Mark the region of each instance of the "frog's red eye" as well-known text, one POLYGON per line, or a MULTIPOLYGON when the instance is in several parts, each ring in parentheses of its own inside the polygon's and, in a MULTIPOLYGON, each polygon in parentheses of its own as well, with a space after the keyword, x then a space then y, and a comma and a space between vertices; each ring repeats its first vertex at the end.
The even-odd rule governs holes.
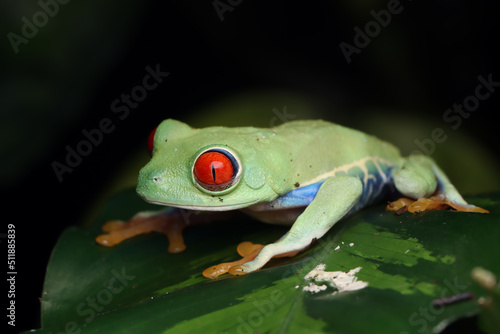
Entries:
POLYGON ((156 126, 151 132, 148 137, 148 141, 147 144, 148 150, 150 154, 151 156, 153 151, 154 145, 154 139, 157 128, 156 126))
POLYGON ((205 189, 211 191, 221 191, 227 189, 235 183, 235 179, 239 168, 238 162, 231 153, 226 150, 218 148, 214 148, 206 151, 199 155, 194 164, 193 168, 193 172, 196 182, 205 189))
POLYGON ((219 152, 204 152, 196 161, 194 167, 194 173, 198 181, 210 185, 219 185, 231 180, 234 174, 232 163, 227 156, 219 152))

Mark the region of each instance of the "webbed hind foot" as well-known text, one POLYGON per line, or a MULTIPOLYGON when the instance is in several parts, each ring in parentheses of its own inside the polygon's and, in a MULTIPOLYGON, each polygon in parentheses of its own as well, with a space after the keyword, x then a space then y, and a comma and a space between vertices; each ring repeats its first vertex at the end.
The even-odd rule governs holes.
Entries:
POLYGON ((441 196, 433 196, 428 198, 422 197, 416 200, 411 199, 407 198, 401 198, 395 201, 391 202, 387 205, 386 209, 390 211, 394 211, 398 214, 408 211, 412 213, 417 213, 425 211, 434 210, 447 210, 452 209, 463 212, 468 212, 489 213, 489 211, 479 207, 472 205, 468 204, 464 205, 455 203, 441 196))

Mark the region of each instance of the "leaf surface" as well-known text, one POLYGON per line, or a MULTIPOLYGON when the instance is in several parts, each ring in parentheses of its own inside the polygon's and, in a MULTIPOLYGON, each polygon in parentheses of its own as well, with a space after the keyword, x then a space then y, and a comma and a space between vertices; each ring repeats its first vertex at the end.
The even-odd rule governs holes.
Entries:
POLYGON ((116 196, 108 202, 90 229, 71 227, 64 232, 53 251, 48 268, 42 296, 42 328, 33 333, 77 332, 82 333, 197 333, 216 332, 239 333, 324 333, 391 333, 410 332, 429 333, 438 332, 457 318, 478 314, 479 308, 473 300, 437 309, 431 305, 434 299, 472 290, 478 297, 485 292, 470 279, 472 267, 481 266, 500 276, 500 243, 499 194, 486 197, 467 198, 470 202, 490 210, 491 214, 480 214, 437 211, 418 214, 405 213, 399 216, 384 210, 384 205, 372 206, 340 222, 310 249, 294 258, 275 259, 259 271, 238 277, 225 276, 215 280, 206 279, 200 273, 210 265, 237 259, 236 247, 239 242, 247 240, 257 243, 271 243, 286 232, 288 228, 259 223, 248 218, 236 218, 227 222, 194 227, 185 231, 187 250, 179 254, 168 254, 166 237, 154 233, 133 238, 109 249, 95 243, 94 239, 100 232, 100 225, 111 219, 127 219, 136 212, 154 208, 141 200, 130 190, 116 196), (362 266, 357 278, 368 283, 368 288, 337 294, 332 286, 316 294, 302 290, 309 282, 303 277, 319 264, 325 264, 327 271, 347 271, 362 266))

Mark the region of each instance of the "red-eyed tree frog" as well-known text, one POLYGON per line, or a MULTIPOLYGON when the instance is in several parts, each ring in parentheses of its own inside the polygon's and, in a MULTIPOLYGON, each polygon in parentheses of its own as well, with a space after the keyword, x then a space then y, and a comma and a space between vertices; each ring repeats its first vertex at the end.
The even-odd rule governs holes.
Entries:
POLYGON ((404 159, 393 145, 361 132, 321 120, 288 122, 270 129, 247 127, 232 128, 214 127, 195 129, 179 121, 168 119, 160 124, 151 136, 152 160, 139 172, 137 193, 148 202, 177 208, 154 213, 140 213, 127 222, 113 221, 103 225, 104 234, 97 237, 97 242, 103 245, 111 246, 139 234, 155 231, 165 233, 169 239, 169 252, 179 252, 185 249, 182 232, 185 225, 219 219, 212 211, 225 212, 239 210, 264 222, 291 226, 288 232, 276 242, 264 246, 245 242, 238 245, 238 251, 243 258, 238 261, 216 265, 204 271, 204 276, 213 278, 227 272, 234 275, 246 274, 262 268, 272 257, 292 256, 307 248, 342 218, 376 201, 394 199, 388 206, 389 210, 417 212, 426 210, 452 208, 459 211, 488 212, 465 201, 443 172, 430 157, 417 154, 404 159), (185 220, 187 209, 196 212, 185 220))

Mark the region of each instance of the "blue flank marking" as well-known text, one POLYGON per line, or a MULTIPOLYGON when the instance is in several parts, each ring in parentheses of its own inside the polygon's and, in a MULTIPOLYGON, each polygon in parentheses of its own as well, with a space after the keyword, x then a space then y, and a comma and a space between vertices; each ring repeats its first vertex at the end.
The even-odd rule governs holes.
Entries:
POLYGON ((385 175, 385 183, 383 176, 372 162, 368 160, 367 165, 369 173, 369 177, 365 185, 363 181, 364 177, 364 172, 359 167, 355 167, 349 170, 348 175, 359 177, 363 184, 363 193, 358 201, 348 213, 347 216, 373 203, 378 202, 388 197, 396 191, 394 185, 391 174, 392 168, 379 163, 379 165, 385 175))
POLYGON ((284 195, 279 197, 273 201, 273 207, 276 209, 283 209, 288 208, 303 207, 309 205, 312 201, 316 195, 319 189, 323 182, 318 182, 313 184, 293 190, 284 195))
MULTIPOLYGON (((369 172, 369 177, 365 185, 364 180, 365 174, 361 168, 356 166, 351 168, 347 172, 338 172, 334 176, 341 176, 346 175, 358 177, 363 184, 363 194, 347 215, 351 214, 370 204, 386 198, 395 191, 391 175, 392 167, 389 167, 379 162, 378 164, 385 175, 385 183, 382 175, 372 161, 367 161, 366 166, 369 172)), ((274 208, 286 208, 301 207, 309 205, 316 195, 324 180, 310 185, 293 190, 278 198, 274 202, 274 208)))

